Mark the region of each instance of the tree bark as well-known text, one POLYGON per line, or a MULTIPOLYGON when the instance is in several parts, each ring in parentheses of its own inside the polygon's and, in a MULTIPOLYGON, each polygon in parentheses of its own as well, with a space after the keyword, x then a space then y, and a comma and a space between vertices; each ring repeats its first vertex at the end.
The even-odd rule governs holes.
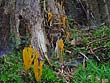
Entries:
POLYGON ((99 8, 100 17, 102 24, 104 22, 109 23, 110 21, 110 16, 108 6, 106 2, 106 0, 97 0, 99 8))
MULTIPOLYGON (((32 35, 31 33, 32 38, 31 39, 31 43, 34 49, 35 48, 38 50, 36 51, 41 51, 42 54, 45 54, 47 52, 46 43, 45 35, 43 29, 43 25, 42 27, 43 21, 42 12, 41 11, 40 0, 24 0, 23 3, 23 7, 21 7, 19 11, 21 12, 18 13, 17 13, 19 16, 19 13, 23 16, 22 17, 26 19, 27 21, 28 19, 28 25, 27 29, 30 25, 31 31, 32 35)), ((19 20, 18 23, 16 24, 19 24, 19 20)))

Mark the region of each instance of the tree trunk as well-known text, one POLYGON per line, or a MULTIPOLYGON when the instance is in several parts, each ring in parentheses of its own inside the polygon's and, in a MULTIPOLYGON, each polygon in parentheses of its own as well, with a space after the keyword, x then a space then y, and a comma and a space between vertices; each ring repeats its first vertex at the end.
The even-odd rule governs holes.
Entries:
POLYGON ((22 0, 24 1, 17 0, 18 2, 17 1, 18 5, 17 3, 18 7, 16 13, 16 17, 17 16, 16 18, 18 20, 16 21, 18 25, 16 27, 17 29, 21 27, 17 27, 19 26, 19 23, 20 21, 18 17, 20 17, 18 16, 20 15, 23 17, 21 18, 27 20, 25 21, 27 25, 27 27, 25 24, 25 29, 26 27, 29 31, 31 28, 31 43, 34 49, 35 48, 38 50, 36 51, 41 51, 39 52, 43 54, 41 55, 45 55, 45 53, 47 53, 46 41, 44 32, 43 28, 42 24, 43 26, 43 20, 44 20, 42 15, 41 8, 40 0, 22 0), (19 3, 21 4, 19 7, 19 3))
POLYGON ((103 1, 105 4, 105 10, 107 18, 107 22, 109 25, 110 21, 110 16, 108 6, 106 0, 103 0, 103 1))
POLYGON ((13 39, 12 40, 14 29, 15 31, 15 24, 14 20, 15 22, 14 18, 15 4, 15 0, 0 0, 0 52, 4 51, 4 54, 11 50, 15 47, 14 43, 16 42, 12 41, 13 39))
POLYGON ((101 22, 104 22, 109 23, 110 21, 110 16, 107 3, 106 4, 106 0, 97 0, 98 3, 100 16, 101 22))
POLYGON ((94 21, 92 22, 96 21, 96 24, 100 24, 100 17, 98 4, 97 0, 88 0, 87 3, 88 1, 89 8, 91 12, 90 13, 90 14, 92 18, 90 18, 94 21))
MULTIPOLYGON (((44 7, 43 1, 39 0, 0 0, 0 12, 1 10, 0 14, 5 17, 3 18, 4 19, 0 19, 5 22, 5 20, 2 20, 5 19, 6 19, 8 24, 4 23, 6 26, 2 25, 4 24, 1 25, 2 28, 0 28, 4 31, 6 28, 5 29, 2 29, 3 27, 3 26, 5 27, 9 27, 11 28, 7 28, 8 36, 10 32, 11 29, 15 34, 15 36, 16 40, 20 39, 22 40, 26 40, 26 31, 30 32, 31 34, 31 43, 34 49, 35 47, 39 53, 43 54, 41 55, 46 55, 47 53, 47 49, 46 44, 50 43, 51 42, 47 42, 47 37, 45 30, 44 22, 45 20, 44 15, 44 11, 42 11, 43 5, 44 7)), ((53 0, 48 0, 47 2, 48 6, 47 4, 48 9, 46 14, 45 12, 46 16, 49 10, 50 11, 54 14, 52 27, 56 28, 56 31, 59 30, 59 25, 61 25, 61 15, 64 15, 65 14, 64 9, 61 8, 61 4, 60 4, 57 2, 53 0), (57 22, 58 24, 58 25, 56 24, 57 22)), ((1 46, 3 40, 1 38, 0 43, 1 46)), ((44 0, 45 5, 46 5, 46 1, 44 0)), ((3 34, 0 36, 4 37, 3 34)), ((61 31, 58 32, 61 34, 61 31)), ((54 33, 57 34, 57 32, 54 33)), ((7 36, 6 38, 8 38, 7 36)), ((16 43, 18 43, 17 41, 16 43)), ((3 48, 2 46, 1 48, 3 48)))
MULTIPOLYGON (((42 9, 44 10, 43 8, 46 8, 41 6, 44 6, 44 3, 46 6, 45 0, 41 2, 39 1, 41 0, 24 0, 23 2, 18 0, 17 4, 18 6, 16 10, 17 10, 16 13, 16 17, 17 15, 16 20, 17 18, 16 23, 17 22, 16 24, 18 24, 16 27, 17 29, 21 27, 18 27, 20 23, 21 19, 20 19, 17 17, 22 16, 22 19, 26 19, 26 21, 28 25, 28 27, 25 26, 27 29, 30 25, 31 29, 31 34, 32 32, 31 37, 32 35, 31 41, 33 48, 36 48, 39 53, 47 58, 47 50, 48 50, 46 46, 47 46, 48 43, 46 38, 48 38, 46 34, 44 25, 45 18, 44 17, 43 18, 44 14, 48 15, 46 14, 50 11, 53 13, 53 21, 52 26, 49 25, 50 28, 51 26, 51 30, 49 34, 50 35, 51 35, 51 31, 54 31, 55 29, 54 35, 57 35, 58 37, 58 33, 61 34, 61 29, 59 32, 59 27, 61 24, 61 15, 65 15, 65 13, 63 9, 59 3, 54 1, 55 0, 48 0, 47 3, 48 10, 45 10, 48 12, 46 13, 43 12, 45 11, 41 11, 42 9), (19 2, 22 5, 20 6, 19 7, 19 2), (58 26, 57 24, 58 22, 58 26)), ((56 41, 55 41, 51 43, 56 43, 56 41)), ((52 34, 53 36, 53 33, 52 34)), ((50 42, 49 43, 50 45, 50 42)))

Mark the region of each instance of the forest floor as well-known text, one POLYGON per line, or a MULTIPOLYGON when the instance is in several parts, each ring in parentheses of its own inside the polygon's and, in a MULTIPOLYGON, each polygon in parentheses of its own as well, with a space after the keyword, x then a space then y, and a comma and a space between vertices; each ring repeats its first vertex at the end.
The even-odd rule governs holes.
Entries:
POLYGON ((70 40, 64 43, 64 51, 62 55, 63 57, 64 63, 63 65, 61 64, 60 63, 57 56, 55 55, 52 57, 51 58, 52 66, 48 64, 46 60, 45 60, 42 73, 42 77, 40 82, 36 82, 36 80, 34 76, 33 67, 32 65, 32 67, 28 72, 24 69, 22 55, 22 51, 17 52, 13 52, 7 55, 7 56, 5 55, 0 57, 0 83, 110 83, 110 28, 107 27, 107 26, 103 26, 97 29, 92 29, 88 28, 84 29, 79 28, 75 29, 71 29, 71 36, 70 40))

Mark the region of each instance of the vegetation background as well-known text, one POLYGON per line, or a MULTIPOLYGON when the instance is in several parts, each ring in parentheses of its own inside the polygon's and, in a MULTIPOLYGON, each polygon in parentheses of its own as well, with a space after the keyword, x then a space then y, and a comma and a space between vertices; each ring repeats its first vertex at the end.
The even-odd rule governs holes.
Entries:
POLYGON ((0 0, 0 83, 110 83, 110 5, 110 0, 0 0), (23 52, 24 48, 27 49, 29 48, 31 50, 26 50, 25 53, 23 52), (26 70, 26 64, 30 68, 26 70), (42 62, 43 68, 41 65, 42 62), (31 49, 30 44, 32 47, 31 49), (39 76, 39 81, 38 79, 39 76))

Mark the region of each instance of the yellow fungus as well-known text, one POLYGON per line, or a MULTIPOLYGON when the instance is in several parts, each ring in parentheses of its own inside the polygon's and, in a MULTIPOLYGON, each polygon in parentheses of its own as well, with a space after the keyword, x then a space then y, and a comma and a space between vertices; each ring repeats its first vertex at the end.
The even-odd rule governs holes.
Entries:
POLYGON ((66 38, 67 40, 70 36, 70 34, 67 30, 66 34, 66 38))
POLYGON ((50 22, 51 21, 53 16, 51 12, 48 12, 48 22, 50 22))
POLYGON ((64 14, 62 17, 61 15, 61 21, 62 27, 66 27, 66 22, 67 18, 64 14))
POLYGON ((36 49, 33 49, 33 51, 35 58, 38 58, 39 56, 38 51, 37 53, 36 49))
POLYGON ((40 81, 42 74, 42 69, 44 62, 42 61, 40 61, 40 65, 39 70, 40 70, 39 79, 40 81))
POLYGON ((34 55, 32 58, 32 52, 30 51, 32 51, 30 47, 26 47, 28 48, 24 48, 23 51, 23 56, 24 66, 26 70, 29 70, 31 66, 32 62, 34 58, 34 55))
POLYGON ((36 80, 39 80, 38 73, 38 58, 37 58, 35 59, 34 60, 34 72, 36 80))
POLYGON ((29 70, 32 64, 32 63, 34 59, 34 71, 35 77, 37 81, 40 81, 42 74, 42 69, 44 62, 42 61, 39 62, 38 60, 39 58, 39 54, 36 50, 35 48, 34 50, 30 44, 30 47, 25 47, 23 50, 23 58, 24 66, 26 70, 29 70))
POLYGON ((58 42, 58 47, 62 53, 63 50, 64 52, 64 43, 62 39, 59 39, 58 42))
POLYGON ((34 60, 34 71, 35 77, 37 81, 40 81, 42 74, 42 69, 44 62, 42 61, 41 60, 39 65, 38 57, 37 56, 34 60))

